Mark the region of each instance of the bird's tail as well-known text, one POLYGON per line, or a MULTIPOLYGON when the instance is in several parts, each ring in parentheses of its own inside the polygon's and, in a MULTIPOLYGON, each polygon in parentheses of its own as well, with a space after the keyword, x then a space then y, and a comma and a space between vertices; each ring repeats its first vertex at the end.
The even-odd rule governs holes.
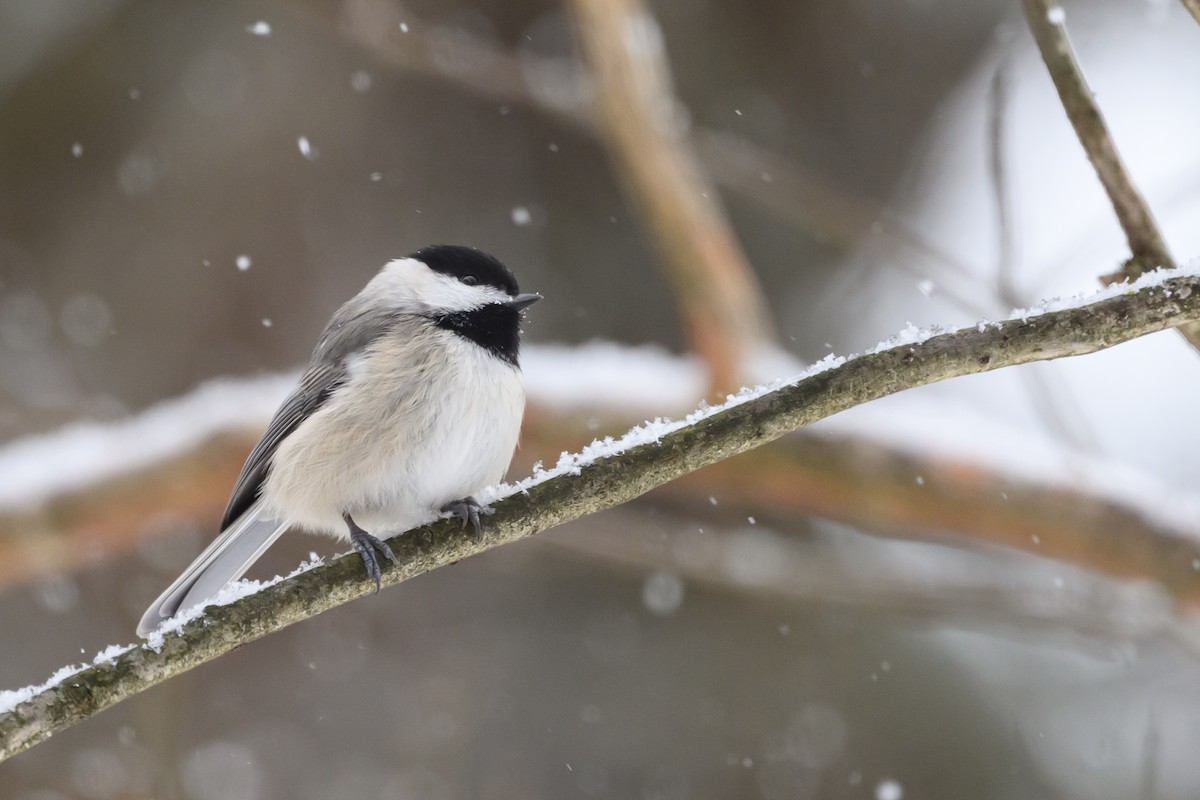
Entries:
POLYGON ((175 615, 180 609, 192 607, 215 595, 229 583, 241 577, 246 571, 289 526, 288 521, 261 518, 261 503, 256 502, 216 538, 192 563, 149 607, 138 624, 137 631, 139 636, 146 637, 158 627, 163 620, 175 615))

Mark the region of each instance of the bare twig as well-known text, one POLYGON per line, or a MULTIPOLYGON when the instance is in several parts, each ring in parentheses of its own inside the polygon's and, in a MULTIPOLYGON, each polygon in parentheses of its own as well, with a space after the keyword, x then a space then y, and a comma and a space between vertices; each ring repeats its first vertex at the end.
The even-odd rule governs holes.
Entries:
MULTIPOLYGON (((626 502, 668 481, 769 442, 797 428, 845 409, 910 388, 1014 365, 1093 352, 1200 317, 1200 276, 1183 276, 1076 308, 985 326, 974 327, 859 357, 782 387, 715 410, 648 442, 624 444, 613 453, 538 483, 497 503, 484 540, 478 541, 448 520, 388 541, 400 562, 383 574, 383 583, 392 585, 494 547, 520 540, 572 519, 626 502)), ((7 758, 128 697, 250 641, 372 592, 376 585, 364 575, 358 556, 351 555, 284 581, 227 606, 210 607, 205 616, 184 625, 177 634, 166 634, 158 651, 144 646, 83 670, 47 688, 0 717, 0 759, 7 758)), ((1116 536, 1111 539, 1113 574, 1151 576, 1179 603, 1200 599, 1200 578, 1191 565, 1200 554, 1197 539, 1176 539, 1166 551, 1116 536)))
POLYGON ((1021 0, 1025 15, 1067 115, 1108 196, 1127 239, 1133 257, 1124 265, 1121 275, 1131 279, 1160 266, 1174 267, 1175 263, 1168 251, 1156 222, 1144 199, 1134 184, 1113 142, 1111 134, 1082 72, 1065 31, 1063 10, 1052 0, 1021 0))

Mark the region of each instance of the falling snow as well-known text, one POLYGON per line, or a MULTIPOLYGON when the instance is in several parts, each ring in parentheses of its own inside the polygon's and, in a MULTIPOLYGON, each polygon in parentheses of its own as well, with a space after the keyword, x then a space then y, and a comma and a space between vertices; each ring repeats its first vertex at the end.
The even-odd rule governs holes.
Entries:
POLYGON ((642 590, 642 600, 645 607, 652 613, 659 616, 670 616, 679 610, 684 597, 684 584, 681 578, 675 573, 657 572, 648 576, 644 582, 642 590))
POLYGON ((875 794, 876 800, 901 800, 903 796, 903 789, 899 782, 892 779, 885 779, 876 786, 875 794))
POLYGON ((269 23, 260 20, 246 27, 246 31, 253 35, 261 37, 267 37, 271 35, 272 31, 272 27, 269 23))
POLYGON ((367 72, 358 69, 351 76, 350 84, 353 92, 361 94, 370 90, 373 82, 372 76, 367 72))

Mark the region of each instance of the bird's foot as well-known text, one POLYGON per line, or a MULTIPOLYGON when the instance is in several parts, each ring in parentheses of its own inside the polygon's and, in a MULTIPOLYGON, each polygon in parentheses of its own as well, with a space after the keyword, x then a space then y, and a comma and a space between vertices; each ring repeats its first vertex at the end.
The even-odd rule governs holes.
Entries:
POLYGON ((367 573, 374 581, 378 593, 381 583, 381 572, 376 552, 385 557, 395 565, 397 560, 389 546, 383 541, 367 532, 355 523, 348 513, 342 517, 348 526, 351 544, 362 559, 367 573))
POLYGON ((473 497, 469 496, 464 498, 447 503, 440 510, 444 513, 448 513, 460 520, 463 528, 470 524, 476 539, 482 538, 482 528, 480 515, 490 515, 495 512, 492 508, 482 505, 473 497))

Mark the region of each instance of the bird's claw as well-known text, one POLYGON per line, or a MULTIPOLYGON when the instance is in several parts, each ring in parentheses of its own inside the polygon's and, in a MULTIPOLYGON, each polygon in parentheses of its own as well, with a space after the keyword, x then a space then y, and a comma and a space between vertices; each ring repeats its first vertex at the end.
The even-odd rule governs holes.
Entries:
POLYGON ((482 526, 480 516, 494 514, 494 509, 482 505, 473 497, 469 496, 458 500, 452 501, 444 505, 440 510, 460 520, 463 530, 470 524, 476 540, 482 539, 482 526))
POLYGON ((361 556, 368 576, 374 580, 377 593, 381 585, 381 572, 376 552, 387 558, 392 564, 396 564, 397 560, 392 550, 385 542, 365 531, 351 520, 347 519, 350 532, 350 540, 354 550, 361 556))

